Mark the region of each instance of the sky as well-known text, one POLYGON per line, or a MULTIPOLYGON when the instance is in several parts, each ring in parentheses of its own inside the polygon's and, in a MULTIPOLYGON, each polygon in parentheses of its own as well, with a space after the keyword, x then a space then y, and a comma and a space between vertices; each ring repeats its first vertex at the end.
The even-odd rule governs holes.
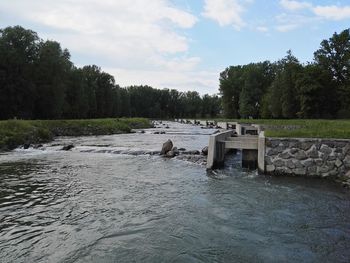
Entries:
POLYGON ((40 38, 59 41, 63 48, 67 48, 71 54, 71 60, 78 66, 90 65, 94 64, 115 77, 116 83, 123 87, 131 85, 149 85, 156 88, 168 88, 183 91, 194 90, 202 94, 218 94, 220 72, 230 65, 240 65, 267 60, 275 61, 284 57, 289 48, 302 63, 313 61, 313 53, 318 49, 322 40, 330 38, 334 32, 339 32, 350 27, 350 0, 331 1, 327 0, 316 1, 312 0, 297 1, 287 0, 58 0, 0 0, 0 28, 19 25, 37 32, 40 38))

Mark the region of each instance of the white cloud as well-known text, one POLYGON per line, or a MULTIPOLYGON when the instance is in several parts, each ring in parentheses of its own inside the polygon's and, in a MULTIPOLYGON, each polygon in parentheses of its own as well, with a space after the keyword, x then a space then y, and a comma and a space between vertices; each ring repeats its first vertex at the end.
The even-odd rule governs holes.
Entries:
POLYGON ((338 20, 350 19, 350 6, 325 5, 323 6, 320 5, 316 6, 309 2, 303 2, 291 0, 280 0, 280 5, 285 9, 289 11, 305 10, 309 10, 310 11, 317 16, 324 19, 333 20, 337 21, 338 20))
POLYGON ((264 32, 264 33, 269 31, 269 29, 267 27, 263 26, 260 26, 256 27, 256 30, 260 32, 264 32))
POLYGON ((340 6, 331 5, 333 6, 317 6, 313 8, 313 12, 318 16, 326 19, 333 20, 337 20, 350 19, 350 6, 338 7, 340 6))
POLYGON ((251 1, 227 0, 205 0, 204 11, 202 14, 205 17, 213 20, 217 22, 221 26, 226 26, 231 25, 238 30, 245 26, 245 22, 243 21, 242 16, 245 10, 244 3, 250 3, 251 1))
POLYGON ((219 84, 219 80, 218 72, 214 71, 191 71, 184 73, 185 72, 174 71, 158 70, 160 71, 138 70, 126 70, 122 68, 103 68, 108 72, 117 76, 120 85, 125 87, 125 86, 146 84, 150 85, 154 87, 174 89, 181 91, 185 91, 192 90, 197 91, 202 94, 208 93, 213 94, 218 92, 217 88, 219 84))
POLYGON ((311 16, 302 14, 298 14, 292 13, 293 14, 287 13, 283 13, 275 17, 277 24, 275 27, 276 30, 280 32, 288 32, 296 29, 299 28, 307 26, 309 27, 314 24, 320 21, 320 18, 316 16, 311 16))
POLYGON ((177 86, 183 90, 196 89, 202 93, 201 88, 207 92, 215 93, 218 86, 216 72, 214 77, 212 72, 208 75, 198 72, 197 68, 202 59, 188 54, 191 40, 182 31, 194 26, 198 19, 192 14, 173 5, 170 0, 59 0, 49 0, 45 1, 39 0, 12 0, 10 1, 0 1, 0 9, 13 17, 13 21, 26 21, 36 26, 30 29, 36 30, 41 37, 57 40, 66 48, 70 50, 74 58, 76 54, 88 64, 97 64, 105 70, 114 69, 111 73, 115 73, 116 82, 122 85, 143 84, 153 85, 158 88, 177 86))
POLYGON ((297 28, 298 28, 298 24, 283 24, 285 25, 280 25, 276 26, 276 30, 280 32, 286 32, 291 31, 297 28))
POLYGON ((308 2, 302 2, 290 0, 281 0, 280 3, 281 6, 286 9, 290 11, 294 11, 304 9, 311 8, 312 6, 312 4, 308 2))

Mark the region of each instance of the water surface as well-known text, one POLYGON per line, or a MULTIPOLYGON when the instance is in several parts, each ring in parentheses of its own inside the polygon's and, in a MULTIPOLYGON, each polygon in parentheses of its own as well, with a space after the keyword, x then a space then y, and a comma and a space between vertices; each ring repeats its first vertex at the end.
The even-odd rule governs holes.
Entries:
POLYGON ((12 152, 0 155, 0 252, 1 262, 350 262, 350 193, 336 184, 324 180, 297 178, 277 178, 262 176, 241 169, 239 163, 240 155, 230 157, 225 168, 213 176, 208 176, 203 166, 175 159, 164 159, 156 155, 144 154, 143 152, 160 150, 161 144, 169 138, 178 146, 191 150, 199 150, 208 143, 208 136, 215 130, 204 130, 194 126, 169 123, 170 128, 152 129, 136 134, 71 138, 60 138, 40 149, 18 149, 12 152), (62 145, 71 143, 77 146, 71 151, 61 151, 62 145), (157 135, 153 132, 163 130, 168 134, 157 135))

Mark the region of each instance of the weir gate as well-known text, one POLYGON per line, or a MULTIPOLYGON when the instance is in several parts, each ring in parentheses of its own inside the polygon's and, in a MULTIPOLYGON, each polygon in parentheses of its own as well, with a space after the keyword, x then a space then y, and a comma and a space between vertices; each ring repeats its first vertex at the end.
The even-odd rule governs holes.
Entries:
POLYGON ((231 151, 242 150, 242 167, 252 169, 258 168, 259 172, 264 172, 265 140, 264 134, 259 125, 244 124, 236 122, 224 122, 204 121, 188 120, 180 119, 178 120, 174 120, 182 123, 188 123, 221 129, 222 130, 218 133, 210 135, 208 148, 207 165, 207 169, 214 169, 223 165, 225 158, 225 154, 231 151))

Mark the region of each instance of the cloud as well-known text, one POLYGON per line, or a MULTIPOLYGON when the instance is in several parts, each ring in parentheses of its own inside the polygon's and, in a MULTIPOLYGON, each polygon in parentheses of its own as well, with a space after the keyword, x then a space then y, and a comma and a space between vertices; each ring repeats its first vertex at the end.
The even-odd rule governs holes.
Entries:
POLYGON ((284 13, 281 14, 275 17, 277 24, 274 29, 280 32, 288 32, 296 29, 311 23, 315 22, 315 18, 304 15, 284 13))
POLYGON ((269 30, 267 27, 263 26, 259 26, 255 28, 257 29, 256 30, 260 32, 268 32, 269 30))
POLYGON ((316 6, 309 2, 303 2, 291 0, 280 0, 280 5, 285 9, 289 11, 305 10, 309 10, 310 11, 315 15, 321 18, 325 19, 338 21, 339 20, 350 19, 350 6, 325 5, 323 6, 320 5, 316 6))
POLYGON ((308 2, 302 2, 290 0, 281 0, 280 3, 281 6, 286 9, 290 11, 294 11, 303 9, 307 9, 312 7, 312 4, 308 2))
POLYGON ((132 85, 143 85, 147 84, 156 87, 167 88, 172 89, 176 89, 180 91, 186 91, 190 90, 197 91, 202 94, 208 93, 211 94, 218 93, 217 88, 219 85, 219 77, 217 71, 191 71, 184 73, 185 72, 174 71, 158 70, 160 71, 140 70, 126 70, 122 68, 103 68, 108 72, 109 72, 117 77, 120 85, 125 87, 132 85))
POLYGON ((275 27, 277 31, 282 32, 286 32, 291 31, 299 27, 299 25, 297 24, 286 24, 282 25, 279 25, 275 27))
MULTIPOLYGON (((218 86, 211 72, 208 76, 198 72, 197 68, 201 62, 201 58, 189 55, 189 47, 191 40, 186 34, 186 30, 194 26, 198 20, 195 15, 174 5, 171 0, 117 0, 49 0, 45 1, 37 0, 12 0, 10 1, 0 1, 0 9, 10 15, 13 21, 23 21, 34 26, 33 30, 37 31, 41 37, 56 40, 71 51, 73 59, 80 57, 75 63, 79 65, 86 64, 97 64, 105 70, 114 69, 111 73, 115 73, 116 82, 122 84, 147 84, 159 88, 177 86, 183 90, 197 89, 200 93, 202 89, 213 94, 218 86)), ((215 76, 216 81, 219 76, 215 76)))
POLYGON ((331 5, 333 6, 317 6, 312 9, 315 14, 320 17, 331 20, 337 20, 350 19, 350 6, 338 7, 340 6, 331 5))
POLYGON ((221 26, 225 26, 232 25, 235 29, 239 30, 246 25, 244 21, 243 22, 242 16, 245 10, 244 3, 248 3, 252 1, 227 0, 205 0, 204 9, 202 15, 207 18, 211 19, 217 22, 221 26))

